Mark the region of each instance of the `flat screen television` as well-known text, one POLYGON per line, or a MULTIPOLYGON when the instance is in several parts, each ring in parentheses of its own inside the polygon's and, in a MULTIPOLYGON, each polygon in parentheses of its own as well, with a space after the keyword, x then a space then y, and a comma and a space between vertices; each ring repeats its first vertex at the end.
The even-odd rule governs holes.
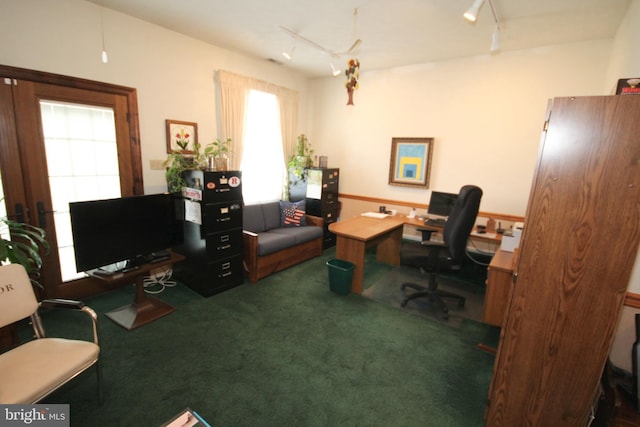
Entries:
POLYGON ((77 202, 69 203, 76 267, 78 272, 86 271, 126 261, 122 268, 131 268, 138 264, 151 261, 155 256, 166 257, 166 250, 177 243, 177 231, 174 204, 170 193, 77 202))
POLYGON ((433 191, 431 193, 430 200, 428 206, 428 214, 437 216, 448 217, 450 214, 454 204, 455 204, 458 195, 454 193, 449 193, 433 191))

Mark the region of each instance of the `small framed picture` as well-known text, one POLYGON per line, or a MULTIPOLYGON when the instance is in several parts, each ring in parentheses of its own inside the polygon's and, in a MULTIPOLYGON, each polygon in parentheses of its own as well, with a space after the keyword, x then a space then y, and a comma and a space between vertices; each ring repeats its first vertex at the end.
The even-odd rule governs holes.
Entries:
POLYGON ((392 142, 389 172, 389 185, 416 187, 428 188, 434 140, 433 138, 397 138, 393 137, 392 142))
POLYGON ((166 119, 167 154, 177 151, 186 154, 192 154, 195 152, 194 147, 198 140, 198 135, 197 124, 198 123, 166 119))

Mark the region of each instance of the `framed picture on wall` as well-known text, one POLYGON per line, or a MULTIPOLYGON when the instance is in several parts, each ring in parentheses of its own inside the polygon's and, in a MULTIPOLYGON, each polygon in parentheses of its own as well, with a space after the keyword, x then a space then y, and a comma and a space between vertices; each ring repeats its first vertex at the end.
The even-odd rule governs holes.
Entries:
POLYGON ((194 144, 197 143, 198 139, 197 123, 167 119, 166 124, 167 152, 169 154, 175 151, 181 152, 185 154, 194 154, 194 144))
POLYGON ((389 185, 417 187, 428 188, 434 140, 433 138, 399 138, 393 137, 392 142, 389 172, 389 185))

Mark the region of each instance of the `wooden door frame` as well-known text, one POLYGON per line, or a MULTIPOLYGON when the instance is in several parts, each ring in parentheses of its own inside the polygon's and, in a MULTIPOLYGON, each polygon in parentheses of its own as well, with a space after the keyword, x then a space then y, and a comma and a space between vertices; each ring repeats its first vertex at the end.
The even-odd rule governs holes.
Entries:
POLYGON ((18 80, 26 80, 39 83, 43 83, 67 87, 94 91, 124 96, 127 101, 127 108, 129 112, 128 120, 130 129, 130 153, 133 167, 132 174, 134 178, 132 185, 133 194, 140 195, 144 194, 139 123, 137 100, 137 90, 133 88, 56 74, 31 70, 8 66, 0 65, 0 77, 18 80))
MULTIPOLYGON (((84 90, 119 96, 126 105, 127 114, 129 145, 128 152, 120 153, 120 155, 130 158, 132 180, 121 184, 127 187, 122 189, 124 195, 144 195, 137 101, 137 89, 43 72, 0 65, 0 76, 6 79, 58 86, 73 89, 84 90)), ((80 298, 100 293, 109 290, 103 283, 90 278, 66 282, 61 286, 45 286, 43 297, 80 298)), ((8 123, 4 126, 0 126, 0 137, 5 138, 11 138, 16 139, 20 132, 15 123, 16 117, 13 111, 8 111, 9 107, 5 106, 6 102, 0 102, 0 108, 15 120, 13 124, 8 123)), ((23 165, 8 165, 6 160, 2 159, 3 173, 6 166, 12 175, 16 173, 15 168, 23 165)), ((10 217, 15 217, 15 206, 7 206, 7 211, 10 217)), ((57 250, 52 250, 50 255, 44 257, 57 256, 57 250)), ((27 205, 22 199, 23 206, 27 205)))

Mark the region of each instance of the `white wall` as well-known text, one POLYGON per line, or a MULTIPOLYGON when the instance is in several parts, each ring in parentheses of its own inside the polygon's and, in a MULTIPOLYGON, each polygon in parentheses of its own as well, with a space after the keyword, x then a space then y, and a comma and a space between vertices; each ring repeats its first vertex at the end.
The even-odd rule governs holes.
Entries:
POLYGON ((298 117, 305 118, 307 79, 278 65, 237 54, 184 36, 151 24, 81 0, 0 0, 0 64, 49 72, 137 88, 145 194, 167 191, 163 171, 150 170, 150 160, 166 158, 165 118, 198 123, 199 141, 205 144, 217 138, 214 75, 215 70, 222 69, 267 81, 299 91, 301 108, 298 117), (108 65, 101 62, 102 44, 100 26, 101 10, 103 15, 106 47, 109 59, 108 65))
POLYGON ((607 92, 611 94, 615 93, 616 84, 618 79, 625 78, 640 77, 640 46, 638 42, 640 41, 640 0, 632 0, 626 15, 617 32, 612 49, 611 57, 607 72, 607 77, 604 83, 604 87, 607 92))
POLYGON ((328 156, 330 166, 341 168, 340 192, 349 194, 420 203, 428 203, 428 191, 422 189, 388 186, 388 177, 391 141, 392 137, 435 137, 435 145, 430 183, 430 189, 455 192, 464 184, 477 184, 484 190, 481 210, 524 216, 533 174, 547 103, 554 96, 603 95, 602 86, 612 44, 611 39, 474 57, 378 71, 367 71, 366 63, 360 66, 360 88, 355 94, 355 106, 346 106, 347 95, 341 78, 312 80, 309 97, 312 128, 309 136, 316 153, 328 156))

